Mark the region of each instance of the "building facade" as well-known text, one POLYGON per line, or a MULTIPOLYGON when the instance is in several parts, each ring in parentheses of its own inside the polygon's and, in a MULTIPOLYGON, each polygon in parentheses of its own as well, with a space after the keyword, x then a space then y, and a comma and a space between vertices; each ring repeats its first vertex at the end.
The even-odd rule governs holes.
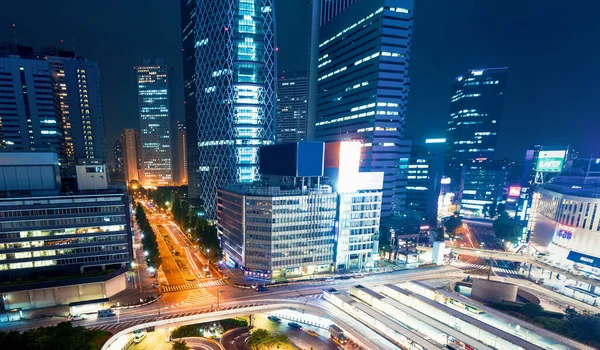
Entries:
POLYGON ((447 138, 445 162, 445 175, 451 178, 453 184, 458 184, 463 166, 472 161, 494 160, 500 123, 502 116, 508 68, 490 68, 489 69, 471 70, 456 78, 453 83, 446 137, 447 138))
POLYGON ((134 129, 124 129, 120 137, 122 146, 123 160, 123 170, 126 184, 128 184, 132 181, 138 181, 138 183, 143 183, 142 177, 143 173, 142 167, 141 142, 139 132, 134 129))
POLYGON ((189 157, 188 172, 195 175, 189 176, 190 198, 201 198, 206 216, 210 219, 216 218, 216 188, 225 184, 248 183, 259 179, 258 147, 275 142, 275 107, 276 73, 275 6, 273 0, 237 0, 224 3, 218 0, 187 2, 182 10, 185 85, 187 105, 191 104, 196 108, 194 113, 188 108, 186 126, 196 126, 188 132, 189 157), (191 95, 192 80, 195 86, 195 99, 191 95), (192 32, 194 36, 192 49, 189 40, 192 32))
POLYGON ((113 143, 113 167, 112 172, 114 173, 118 173, 123 174, 124 169, 123 146, 122 139, 120 138, 113 143))
POLYGON ((2 97, 7 98, 0 108, 2 119, 0 146, 15 151, 28 151, 49 149, 58 153, 63 166, 75 166, 77 159, 88 158, 106 158, 106 151, 103 115, 100 88, 99 70, 97 63, 76 56, 74 52, 64 50, 48 49, 41 53, 37 53, 29 47, 6 43, 0 45, 0 68, 2 97))
MULTIPOLYGON (((103 283, 118 278, 119 292, 125 288, 125 274, 133 258, 128 196, 122 189, 106 189, 105 165, 89 164, 77 166, 86 177, 81 179, 80 192, 62 193, 58 157, 55 153, 25 152, 0 153, 0 171, 4 174, 0 187, 0 279, 4 282, 0 289, 3 298, 0 306, 30 308, 59 305, 65 302, 85 300, 96 294, 96 289, 70 294, 64 294, 61 300, 50 296, 65 286, 76 285, 85 281, 103 283), (93 178, 99 171, 103 171, 103 178, 93 178), (55 287, 45 292, 44 287, 55 287), (94 277, 90 279, 88 273, 94 273, 94 277), (27 285, 21 282, 28 279, 27 285), (102 186, 97 184, 102 179, 102 186)), ((115 294, 104 291, 105 296, 115 294)))
POLYGON ((142 149, 144 187, 154 187, 171 185, 173 181, 172 172, 172 161, 170 122, 170 74, 171 68, 165 64, 163 60, 156 60, 153 65, 150 60, 145 60, 142 66, 136 66, 138 98, 138 104, 140 120, 140 137, 142 149))
POLYGON ((179 185, 188 185, 188 175, 187 152, 187 145, 186 126, 182 123, 178 122, 177 126, 178 154, 178 181, 179 185))
POLYGON ((504 192, 507 186, 507 164, 502 161, 472 161, 462 168, 461 185, 458 193, 458 197, 460 205, 460 212, 464 214, 483 216, 487 215, 487 207, 495 203, 499 203, 505 199, 504 192))
POLYGON ((358 0, 354 1, 331 1, 313 2, 310 74, 310 78, 317 81, 309 83, 309 101, 315 101, 314 105, 309 103, 308 121, 309 127, 315 126, 314 133, 316 139, 326 142, 350 140, 363 142, 360 171, 385 172, 382 215, 387 216, 401 213, 405 210, 406 192, 406 170, 410 153, 410 142, 404 141, 404 133, 409 83, 408 69, 411 45, 414 4, 413 0, 358 0))
POLYGON ((336 217, 337 197, 329 186, 310 190, 299 188, 289 189, 271 186, 257 187, 238 185, 218 189, 219 204, 218 209, 224 252, 241 266, 248 275, 274 279, 332 271, 334 258, 334 225, 336 217))
POLYGON ((288 72, 279 75, 277 82, 277 143, 297 142, 307 139, 307 106, 308 82, 306 72, 288 72))

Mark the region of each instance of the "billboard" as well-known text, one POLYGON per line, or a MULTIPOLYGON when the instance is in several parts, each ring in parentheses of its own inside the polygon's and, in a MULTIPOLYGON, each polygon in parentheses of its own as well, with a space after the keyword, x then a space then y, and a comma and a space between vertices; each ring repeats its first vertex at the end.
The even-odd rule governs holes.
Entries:
POLYGON ((543 150, 539 152, 537 163, 535 169, 538 172, 561 172, 564 164, 566 154, 567 150, 549 151, 543 151, 543 150))
POLYGON ((519 197, 521 192, 521 187, 519 186, 510 186, 508 196, 511 197, 519 197))

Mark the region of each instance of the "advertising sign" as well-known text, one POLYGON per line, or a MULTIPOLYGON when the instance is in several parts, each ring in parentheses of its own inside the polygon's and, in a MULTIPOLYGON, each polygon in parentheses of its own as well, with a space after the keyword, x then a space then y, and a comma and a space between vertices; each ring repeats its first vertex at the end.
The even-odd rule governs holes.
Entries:
POLYGON ((573 235, 572 228, 564 225, 560 225, 556 235, 557 235, 558 238, 562 238, 567 240, 571 240, 573 235))
POLYGON ((535 170, 539 172, 561 172, 563 167, 566 154, 566 150, 562 150, 558 151, 539 151, 538 159, 535 170))
POLYGON ((508 196, 511 197, 519 197, 521 192, 521 187, 519 186, 510 186, 508 196))
POLYGON ((600 259, 596 257, 587 255, 573 251, 570 251, 567 258, 568 260, 572 261, 597 268, 600 268, 600 259))

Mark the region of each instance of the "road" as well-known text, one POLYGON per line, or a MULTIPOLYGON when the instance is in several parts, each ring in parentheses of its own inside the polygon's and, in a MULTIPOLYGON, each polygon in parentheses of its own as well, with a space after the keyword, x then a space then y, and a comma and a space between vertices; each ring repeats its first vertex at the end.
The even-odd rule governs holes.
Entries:
POLYGON ((229 331, 225 333, 221 339, 221 345, 227 350, 248 350, 248 347, 246 345, 247 340, 250 336, 250 328, 244 327, 245 328, 240 328, 229 331))
POLYGON ((200 337, 195 337, 193 338, 183 338, 180 340, 184 340, 189 348, 191 349, 204 350, 222 350, 218 342, 208 339, 200 337))
POLYGON ((279 323, 268 320, 267 315, 263 314, 254 314, 254 324, 255 328, 261 328, 273 332, 283 333, 287 335, 291 342, 296 346, 302 349, 327 350, 337 350, 339 346, 330 339, 328 331, 323 329, 302 324, 303 328, 299 330, 292 328, 287 325, 289 321, 284 319, 279 323), (307 330, 313 330, 317 332, 318 336, 312 336, 306 333, 307 330))

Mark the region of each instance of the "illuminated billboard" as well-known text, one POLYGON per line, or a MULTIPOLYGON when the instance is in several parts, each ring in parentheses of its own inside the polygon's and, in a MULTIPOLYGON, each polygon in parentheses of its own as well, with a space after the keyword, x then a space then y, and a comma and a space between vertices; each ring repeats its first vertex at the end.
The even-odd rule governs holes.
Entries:
POLYGON ((521 192, 521 187, 519 186, 510 186, 508 196, 511 197, 519 197, 521 192))
POLYGON ((557 151, 539 151, 538 159, 535 170, 539 172, 561 172, 563 168, 564 163, 567 150, 559 150, 557 151))

